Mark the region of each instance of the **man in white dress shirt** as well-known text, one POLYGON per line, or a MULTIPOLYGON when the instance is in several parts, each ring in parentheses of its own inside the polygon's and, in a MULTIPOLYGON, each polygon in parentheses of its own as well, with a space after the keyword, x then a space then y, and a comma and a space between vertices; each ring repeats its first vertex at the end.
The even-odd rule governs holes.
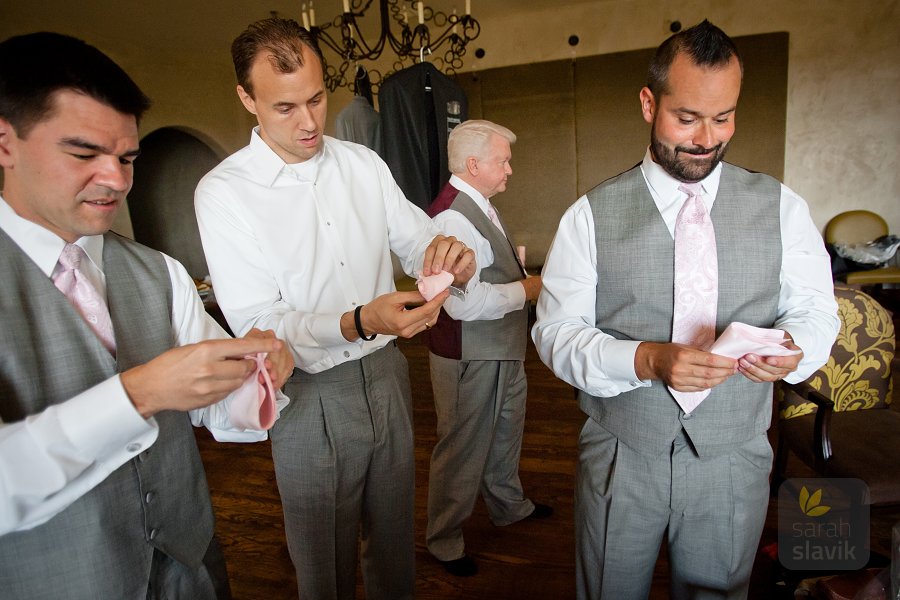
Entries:
POLYGON ((0 163, 5 178, 0 207, 0 537, 0 589, 4 598, 228 598, 229 588, 220 549, 214 539, 212 508, 191 425, 207 425, 219 440, 246 441, 265 439, 266 432, 234 430, 228 422, 226 397, 256 369, 244 356, 269 351, 268 367, 275 385, 281 386, 290 373, 292 361, 285 344, 260 331, 233 341, 205 312, 191 278, 177 261, 108 231, 133 182, 133 161, 138 154, 138 120, 150 103, 126 73, 100 51, 74 38, 46 32, 14 37, 0 43, 0 163), (89 292, 70 301, 51 280, 64 249, 82 257, 75 276, 89 292), (104 341, 79 311, 78 299, 87 296, 107 305, 114 339, 104 341))
POLYGON ((429 475, 427 544, 430 551, 453 576, 471 576, 477 572, 477 563, 464 552, 462 525, 470 515, 480 490, 485 500, 492 523, 503 526, 528 518, 543 518, 552 515, 552 508, 526 499, 519 477, 518 468, 525 417, 527 386, 524 367, 528 324, 528 304, 537 298, 541 289, 541 276, 527 276, 497 212, 489 199, 506 190, 507 179, 511 174, 511 145, 517 138, 508 128, 485 120, 469 120, 454 128, 448 139, 448 165, 452 175, 447 187, 428 208, 437 226, 474 249, 478 266, 465 299, 448 298, 435 325, 428 334, 429 357, 437 421, 438 439, 433 451, 429 475))
POLYGON ((640 99, 643 117, 651 126, 651 143, 640 165, 591 189, 564 214, 546 262, 533 337, 541 357, 556 374, 579 389, 579 404, 588 417, 580 438, 580 460, 576 490, 576 563, 578 598, 647 598, 662 537, 667 534, 672 598, 745 598, 767 507, 772 452, 766 437, 771 415, 772 381, 801 381, 826 361, 838 327, 828 256, 804 200, 772 178, 721 162, 735 129, 734 120, 743 67, 732 40, 707 21, 668 38, 655 53, 640 99), (785 331, 785 347, 802 352, 782 357, 747 355, 735 360, 671 341, 674 307, 674 235, 676 218, 687 197, 682 185, 700 183, 700 198, 714 226, 718 268, 717 335, 733 320, 785 331), (691 412, 682 411, 669 388, 681 393, 711 391, 691 412))
POLYGON ((362 568, 368 598, 400 599, 413 597, 415 583, 413 517, 414 467, 411 400, 406 362, 393 340, 398 336, 409 337, 432 327, 447 291, 425 303, 418 292, 395 292, 390 251, 399 257, 407 274, 452 271, 458 285, 465 285, 474 271, 473 253, 453 238, 444 237, 423 212, 407 201, 377 154, 363 146, 324 136, 327 103, 322 58, 309 32, 290 20, 271 18, 251 24, 232 44, 239 99, 258 121, 249 145, 229 157, 203 178, 196 191, 195 202, 202 240, 221 309, 235 333, 254 327, 271 328, 290 345, 297 367, 285 390, 292 401, 273 430, 273 456, 284 512, 287 539, 301 597, 322 600, 355 597, 358 550, 362 539, 362 568))

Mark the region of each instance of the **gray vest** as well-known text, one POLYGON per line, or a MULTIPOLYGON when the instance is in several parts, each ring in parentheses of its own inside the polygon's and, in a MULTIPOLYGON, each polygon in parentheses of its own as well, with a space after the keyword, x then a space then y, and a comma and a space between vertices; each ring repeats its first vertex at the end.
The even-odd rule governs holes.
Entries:
MULTIPOLYGON (((588 193, 596 231, 598 282, 596 298, 596 326, 617 339, 668 342, 672 339, 674 243, 652 198, 638 166, 599 185, 588 193)), ((769 176, 753 173, 725 163, 717 196, 711 214, 715 227, 719 276, 717 335, 733 320, 761 327, 771 327, 776 317, 781 263, 780 207, 780 184, 769 176)), ((581 391, 578 401, 582 410, 633 449, 650 454, 667 452, 679 429, 684 428, 700 456, 712 454, 766 431, 770 422, 772 385, 753 383, 738 374, 716 388, 691 415, 684 415, 666 386, 660 380, 612 398, 593 397, 581 391)))
MULTIPOLYGON (((465 360, 525 360, 528 328, 528 311, 524 308, 508 313, 501 318, 489 320, 459 321, 452 319, 442 308, 437 324, 429 333, 429 350, 440 356, 465 360)), ((493 263, 480 271, 480 279, 487 283, 508 283, 521 280, 526 276, 517 258, 511 242, 489 219, 473 200, 466 193, 460 192, 448 209, 455 210, 464 216, 490 244, 494 255, 493 263)))
MULTIPOLYGON (((200 565, 213 532, 213 519, 205 477, 188 415, 179 411, 156 414, 160 434, 154 445, 110 474, 104 481, 44 524, 0 537, 0 596, 6 598, 145 599, 153 547, 195 568, 200 565)), ((120 372, 148 361, 174 346, 171 320, 172 290, 167 269, 161 254, 110 232, 104 239, 104 264, 111 317, 117 342, 117 356, 114 360, 66 298, 4 232, 0 231, 0 370, 0 417, 5 423, 15 422, 66 400, 120 372)))

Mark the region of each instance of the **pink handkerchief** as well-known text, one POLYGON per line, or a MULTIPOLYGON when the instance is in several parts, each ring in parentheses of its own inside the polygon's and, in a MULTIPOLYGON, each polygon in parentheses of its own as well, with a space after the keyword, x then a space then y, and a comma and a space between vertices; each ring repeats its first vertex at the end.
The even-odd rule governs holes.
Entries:
POLYGON ((416 283, 419 291, 425 300, 429 301, 446 289, 453 283, 454 277, 452 273, 446 271, 442 271, 434 275, 423 277, 420 271, 416 273, 418 278, 416 283))
POLYGON ((275 390, 264 364, 267 353, 260 353, 244 357, 257 362, 257 368, 233 394, 229 407, 229 419, 234 426, 245 429, 268 430, 273 426, 276 418, 275 390), (263 374, 264 384, 259 383, 259 373, 263 374))
POLYGON ((799 354, 800 350, 791 350, 781 345, 785 341, 784 332, 780 330, 760 328, 737 322, 732 322, 722 333, 710 348, 709 352, 735 359, 741 358, 747 354, 755 354, 763 357, 774 356, 785 356, 799 354))

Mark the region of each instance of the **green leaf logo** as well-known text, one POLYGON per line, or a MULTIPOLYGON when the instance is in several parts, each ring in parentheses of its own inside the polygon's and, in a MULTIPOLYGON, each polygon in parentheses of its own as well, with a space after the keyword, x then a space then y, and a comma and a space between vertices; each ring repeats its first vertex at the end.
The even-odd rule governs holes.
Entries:
POLYGON ((823 515, 830 511, 831 506, 820 505, 822 497, 822 490, 818 489, 811 494, 804 485, 800 491, 799 502, 801 509, 805 515, 812 517, 818 517, 823 515))

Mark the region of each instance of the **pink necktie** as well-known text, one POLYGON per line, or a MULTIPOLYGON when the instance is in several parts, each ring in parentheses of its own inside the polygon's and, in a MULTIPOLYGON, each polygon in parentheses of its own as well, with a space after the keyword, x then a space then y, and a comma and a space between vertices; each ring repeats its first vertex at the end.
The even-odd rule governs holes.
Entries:
MULTIPOLYGON (((525 271, 524 254, 525 246, 520 246, 517 248, 512 246, 512 242, 507 238, 514 255, 517 259, 523 275, 527 277, 527 272, 525 271)), ((501 224, 498 214, 492 204, 488 201, 487 215, 488 215, 490 221, 506 236, 505 230, 501 224)))
POLYGON ((490 202, 488 200, 488 205, 487 214, 490 220, 505 236, 505 232, 501 224, 498 216, 496 211, 490 202))
MULTIPOLYGON (((708 351, 715 340, 715 331, 718 293, 718 270, 715 235, 713 225, 700 195, 702 186, 695 184, 681 184, 679 190, 689 195, 677 217, 675 228, 674 291, 674 306, 672 342, 682 344, 708 351)), ((710 389, 699 392, 679 392, 669 389, 685 413, 689 414, 708 396, 710 389)))
POLYGON ((85 277, 80 270, 80 265, 85 255, 82 248, 74 244, 66 244, 62 252, 52 276, 55 285, 75 307, 90 326, 110 353, 114 355, 116 350, 114 334, 109 312, 105 301, 94 286, 85 277))

